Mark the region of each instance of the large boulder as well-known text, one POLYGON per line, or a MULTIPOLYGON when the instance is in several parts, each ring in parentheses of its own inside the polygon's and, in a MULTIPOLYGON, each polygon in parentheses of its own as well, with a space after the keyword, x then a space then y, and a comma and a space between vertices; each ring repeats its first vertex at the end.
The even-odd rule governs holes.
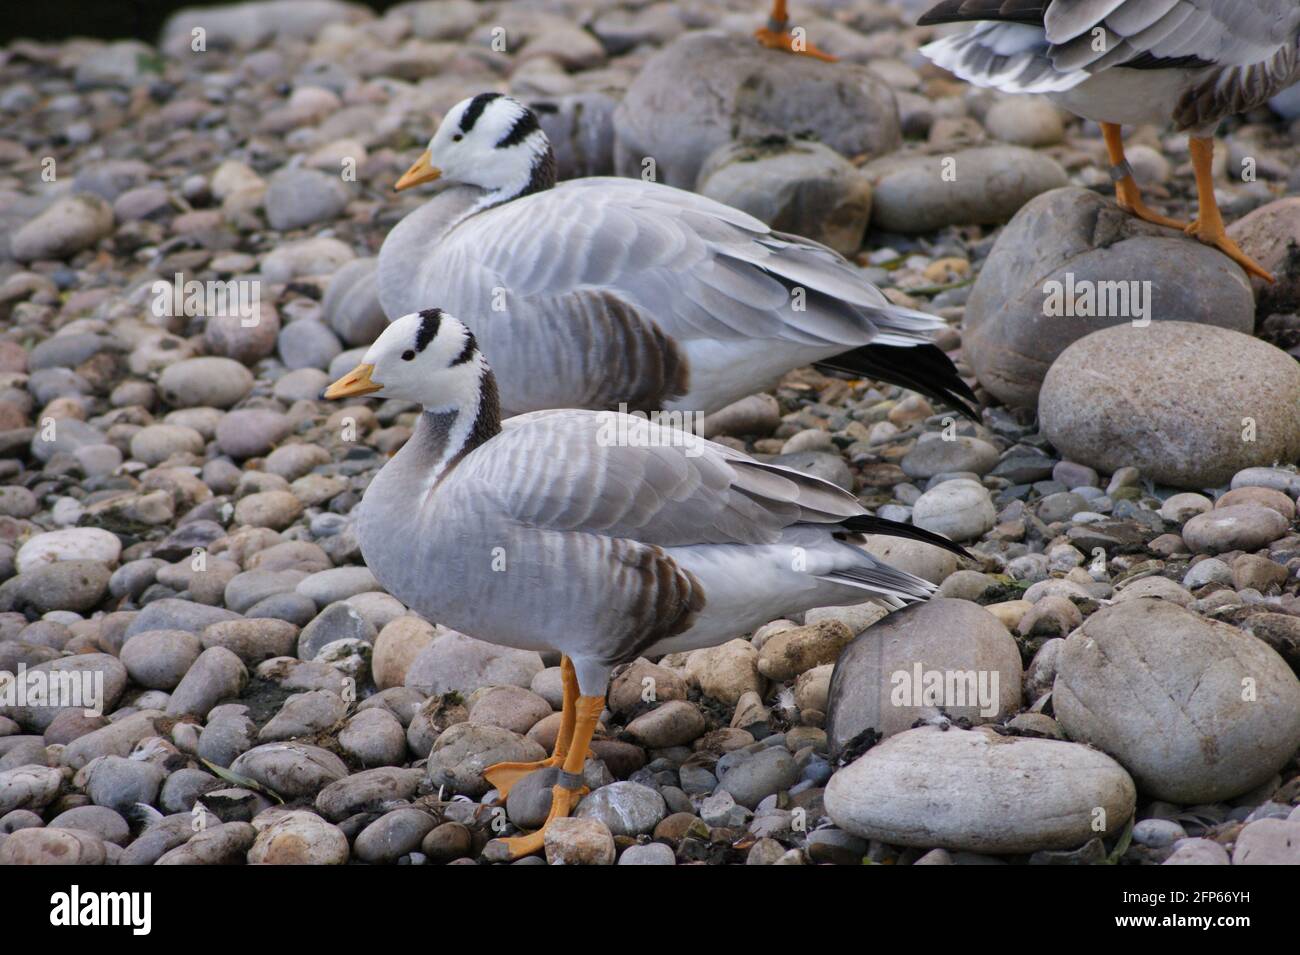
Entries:
POLYGON ((951 225, 998 224, 1008 221, 1035 196, 1067 185, 1068 177, 1059 163, 1042 153, 1016 146, 997 145, 962 149, 951 155, 931 154, 902 154, 885 157, 867 164, 862 171, 876 192, 871 221, 879 229, 908 234, 928 232, 951 225))
POLYGON ((1065 457, 1108 473, 1130 464, 1160 483, 1200 489, 1224 484, 1242 468, 1300 461, 1300 365, 1286 353, 1249 335, 1216 327, 1182 322, 1158 322, 1144 328, 1121 326, 1098 331, 1071 345, 1054 363, 1045 378, 1038 404, 1043 430, 1065 457))
POLYGON ((832 754, 838 754, 849 742, 869 728, 887 737, 909 729, 919 719, 932 717, 941 712, 953 718, 966 718, 976 724, 994 721, 1015 712, 1020 701, 1023 672, 1018 644, 1002 623, 983 607, 966 600, 938 598, 897 611, 863 630, 839 656, 831 680, 827 708, 826 731, 832 754))
POLYGON ((1003 736, 984 726, 969 731, 928 726, 906 731, 879 744, 831 778, 825 793, 826 810, 837 826, 864 838, 919 848, 939 847, 985 853, 1017 853, 1075 848, 1095 837, 1117 834, 1134 811, 1136 795, 1131 777, 1111 757, 1085 746, 1056 740, 1003 736))
POLYGON ((1033 408, 1048 368, 1068 346, 1092 332, 1137 321, 1179 321, 1218 326, 1248 333, 1254 328, 1255 303, 1245 272, 1223 254, 1203 244, 1125 214, 1110 200, 1082 188, 1064 188, 1045 193, 1024 206, 998 238, 972 290, 966 308, 963 338, 964 354, 982 385, 1003 403, 1033 408), (1140 293, 1125 305, 1120 290, 1140 293), (1097 299, 1089 309, 1085 292, 1097 299), (1149 283, 1130 286, 1100 283, 1149 283))
POLYGON ((693 188, 704 160, 716 149, 730 141, 802 135, 819 140, 846 157, 885 154, 901 143, 897 105, 891 88, 864 67, 843 62, 835 65, 757 47, 751 39, 709 31, 687 33, 649 58, 614 113, 616 169, 620 175, 642 176, 646 159, 653 160, 656 181, 683 188, 693 188))
MULTIPOLYGON (((1232 224, 1228 233, 1245 252, 1273 274, 1277 281, 1273 285, 1257 277, 1251 280, 1256 292, 1261 317, 1276 313, 1295 314, 1300 308, 1300 258, 1295 251, 1300 245, 1300 197, 1288 196, 1255 209, 1232 224)), ((1292 87, 1292 95, 1300 95, 1300 87, 1292 87)))
POLYGON ((1261 640, 1225 623, 1205 619, 1168 601, 1146 598, 1122 602, 1094 614, 1064 642, 1059 657, 1052 701, 1059 723, 1071 739, 1092 744, 1123 763, 1146 796, 1181 804, 1213 803, 1248 792, 1271 778, 1300 748, 1300 682, 1279 655, 1261 640))

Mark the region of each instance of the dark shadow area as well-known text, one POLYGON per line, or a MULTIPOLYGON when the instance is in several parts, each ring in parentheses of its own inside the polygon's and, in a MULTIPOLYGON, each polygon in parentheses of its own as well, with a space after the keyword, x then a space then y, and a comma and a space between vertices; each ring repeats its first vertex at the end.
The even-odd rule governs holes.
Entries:
MULTIPOLYGON (((42 0, 35 2, 12 1, 5 4, 5 15, 0 18, 0 44, 6 44, 18 38, 29 38, 45 40, 82 36, 108 39, 135 38, 150 42, 155 41, 164 22, 172 12, 187 7, 222 6, 233 5, 225 0, 87 0, 42 0)), ((354 0, 378 12, 396 5, 401 0, 354 0)))

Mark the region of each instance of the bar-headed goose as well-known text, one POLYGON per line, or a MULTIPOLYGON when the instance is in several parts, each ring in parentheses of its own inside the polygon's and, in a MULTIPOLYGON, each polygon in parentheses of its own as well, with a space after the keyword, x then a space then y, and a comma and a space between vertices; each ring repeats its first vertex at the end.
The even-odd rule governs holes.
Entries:
POLYGON ((1300 38, 1300 4, 1293 0, 944 0, 921 17, 920 25, 978 21, 972 29, 929 43, 921 52, 962 79, 1006 92, 1043 93, 1065 108, 1102 126, 1121 208, 1150 222, 1181 229, 1224 252, 1251 274, 1272 281, 1272 277, 1228 238, 1214 192, 1212 168, 1215 129, 1224 117, 1257 108, 1297 80, 1297 43, 1300 38), (1198 189, 1199 219, 1190 225, 1161 216, 1146 207, 1125 156, 1121 134, 1122 124, 1170 124, 1188 133, 1198 189))
MULTIPOLYGON (((371 481, 358 508, 358 533, 364 561, 387 590, 426 617, 481 639, 510 647, 562 652, 565 691, 562 727, 554 756, 537 764, 498 764, 485 775, 503 793, 524 774, 547 765, 562 767, 549 818, 568 814, 581 795, 582 769, 613 666, 636 658, 719 644, 784 615, 822 606, 876 601, 894 609, 929 597, 935 588, 925 580, 890 567, 855 545, 867 533, 913 537, 964 554, 962 548, 935 534, 868 515, 853 495, 818 478, 756 461, 737 451, 632 415, 586 410, 544 410, 501 422, 495 378, 469 329, 437 308, 393 321, 368 351, 361 365, 326 389, 328 399, 370 394, 419 402, 424 410, 411 438, 371 481)), ((504 848, 514 857, 541 849, 541 832, 507 841, 504 848)))
POLYGON ((421 157, 395 185, 399 190, 437 179, 463 184, 454 203, 408 216, 387 236, 379 256, 379 296, 390 319, 439 301, 466 320, 500 375, 501 403, 510 414, 552 408, 712 411, 773 384, 789 370, 817 362, 854 375, 889 381, 949 403, 970 415, 974 396, 930 336, 944 324, 935 316, 894 305, 839 254, 811 241, 774 232, 752 216, 696 194, 640 179, 593 177, 556 183, 553 150, 534 113, 512 98, 485 92, 450 109, 421 157))

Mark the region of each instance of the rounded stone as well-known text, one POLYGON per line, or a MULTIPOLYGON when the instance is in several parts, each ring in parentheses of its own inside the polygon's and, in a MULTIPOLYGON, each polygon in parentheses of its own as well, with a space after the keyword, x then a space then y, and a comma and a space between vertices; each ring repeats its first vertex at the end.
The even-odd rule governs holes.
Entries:
POLYGON ((404 615, 394 619, 383 627, 376 638, 372 662, 372 670, 376 686, 381 690, 404 685, 408 669, 419 653, 433 642, 436 632, 434 627, 423 619, 413 615, 404 615))
POLYGON ((905 474, 912 478, 928 479, 944 473, 969 472, 982 475, 993 469, 999 461, 999 453, 996 447, 979 438, 959 436, 951 441, 936 437, 932 439, 920 441, 913 450, 903 457, 900 464, 905 474))
POLYGON ((299 167, 282 169, 270 178, 264 200, 268 221, 275 230, 286 231, 297 229, 332 219, 341 214, 348 200, 348 192, 339 178, 319 171, 299 167))
POLYGON ((482 774, 485 769, 499 762, 530 762, 546 758, 546 751, 535 742, 503 728, 466 722, 455 724, 439 736, 429 755, 427 769, 430 783, 435 788, 446 786, 451 791, 476 798, 486 794, 490 786, 482 774))
POLYGON ((192 428, 169 424, 155 424, 143 428, 132 437, 130 444, 131 457, 150 466, 156 466, 176 454, 202 455, 204 444, 203 436, 192 428))
POLYGON ((40 566, 22 575, 17 581, 23 602, 40 614, 61 610, 83 613, 94 609, 107 593, 112 571, 101 561, 72 559, 40 566))
POLYGON ((676 865, 676 859, 672 848, 664 843, 654 842, 644 845, 633 845, 624 850, 618 859, 617 865, 676 865))
POLYGON ((303 511, 303 506, 296 496, 289 491, 271 490, 248 495, 240 499, 235 508, 234 514, 235 522, 240 525, 259 527, 268 527, 274 530, 283 530, 299 518, 303 511))
POLYGON ((14 232, 10 240, 10 247, 13 257, 21 261, 65 258, 93 245, 101 239, 111 234, 114 226, 114 215, 108 203, 98 196, 90 193, 79 193, 55 201, 51 206, 14 232))
POLYGON ((175 689, 203 650, 202 640, 190 632, 177 630, 155 630, 134 635, 123 645, 119 658, 134 681, 144 687, 169 691, 175 689))
POLYGON ((724 771, 718 783, 718 790, 729 793, 737 804, 752 810, 764 799, 788 789, 798 781, 801 771, 793 756, 783 748, 767 747, 724 771))
POLYGON ((989 727, 964 730, 926 726, 900 733, 871 748, 864 755, 832 776, 825 793, 826 810, 837 826, 860 837, 896 845, 996 854, 1075 849, 1093 838, 1117 835, 1134 812, 1136 796, 1133 781, 1119 764, 1102 752, 1072 742, 996 735, 989 727), (1104 822, 1104 831, 1093 829, 1098 818, 1104 822))
POLYGON ((526 734, 536 723, 552 714, 551 704, 528 689, 511 685, 502 685, 484 688, 475 692, 469 701, 469 714, 471 723, 499 726, 520 734, 526 734))
MULTIPOLYGON (((1033 408, 1047 370, 1071 344, 1101 329, 1125 326, 1138 347, 1167 317, 1249 333, 1254 329, 1255 301, 1241 268, 1216 250, 1119 211, 1112 200, 1082 188, 1056 189, 1029 202, 1000 234, 973 287, 967 303, 963 329, 963 352, 982 385, 1006 404, 1033 408), (1130 327, 1144 315, 1153 322, 1145 327, 1130 327), (1135 291, 1142 295, 1142 315, 1136 308, 1135 291), (1094 307, 1087 306, 1087 292, 1093 293, 1094 307)), ((1091 369, 1117 393, 1125 393, 1135 380, 1100 364, 1091 369)), ((1168 368, 1165 355, 1159 354, 1141 367, 1140 379, 1168 368)), ((1137 435, 1143 430, 1126 416, 1123 430, 1137 435)), ((1134 404, 1133 413, 1141 415, 1144 409, 1134 404)), ((1221 422, 1230 416, 1216 413, 1221 422)))
POLYGON ((1019 647, 1007 628, 991 613, 971 601, 948 598, 934 598, 893 613, 864 630, 841 654, 832 673, 826 708, 826 735, 833 755, 870 728, 887 738, 908 729, 918 720, 944 714, 976 724, 996 721, 1014 713, 1020 704, 1023 675, 1019 647))
POLYGON ((1204 618, 1164 600, 1138 598, 1096 612, 1066 640, 1059 657, 1052 699, 1057 719, 1070 738, 1092 744, 1122 762, 1147 796, 1181 804, 1212 803, 1245 793, 1269 779, 1300 748, 1300 682, 1281 657, 1263 641, 1230 625, 1204 618))
POLYGON ((1288 354, 1249 335, 1205 325, 1163 321, 1141 328, 1119 326, 1095 332, 1067 347, 1045 376, 1039 402, 1042 429, 1064 455, 1108 472, 1130 464, 1157 482, 1190 489, 1222 485, 1243 468, 1300 459, 1300 365, 1288 354))
POLYGON ((213 646, 202 652, 174 690, 167 707, 167 714, 173 716, 191 714, 203 717, 218 703, 226 699, 237 697, 248 680, 248 673, 243 663, 237 655, 222 646, 213 646))
POLYGON ((17 831, 0 840, 0 865, 104 865, 107 859, 107 850, 102 839, 95 834, 77 829, 29 828, 17 831))
POLYGON ((293 430, 293 422, 288 416, 268 409, 248 408, 230 412, 223 417, 216 428, 216 442, 222 452, 240 460, 267 454, 293 430))
POLYGON ((358 858, 370 864, 393 864, 402 856, 419 848, 424 838, 435 826, 438 820, 431 814, 413 806, 391 810, 365 828, 355 839, 354 850, 358 858))
POLYGON ((466 695, 483 686, 509 684, 524 687, 529 686, 534 676, 544 668, 540 655, 535 652, 512 649, 481 641, 455 631, 443 630, 411 660, 406 672, 405 685, 418 688, 432 697, 454 691, 466 695))
POLYGON ((200 407, 229 408, 246 396, 253 387, 253 374, 236 360, 217 356, 208 356, 181 360, 164 369, 158 380, 159 392, 167 403, 176 408, 200 407))
POLYGON ((1261 548, 1283 536, 1288 528, 1288 521, 1272 508, 1249 504, 1238 504, 1216 509, 1192 518, 1183 527, 1182 534, 1184 541, 1193 552, 1214 554, 1237 550, 1252 551, 1261 548))
POLYGON ((596 789, 582 799, 575 813, 578 818, 599 820, 616 836, 635 836, 653 831, 655 827, 669 812, 662 796, 653 788, 629 781, 619 781, 596 789))
POLYGON ((313 797, 328 785, 348 776, 347 767, 336 755, 322 748, 299 742, 273 742, 257 746, 237 758, 230 766, 231 772, 248 777, 272 790, 286 799, 313 797))
POLYGON ((347 724, 338 736, 340 747, 357 762, 366 767, 393 765, 401 765, 407 753, 406 731, 394 715, 383 709, 372 708, 359 711, 349 719, 347 724))
POLYGON ((563 817, 552 821, 547 827, 544 836, 544 846, 547 863, 551 865, 614 865, 616 852, 613 836, 607 827, 598 820, 570 817, 563 817))
POLYGON ((890 87, 863 66, 842 61, 833 72, 808 57, 796 57, 759 48, 750 39, 711 32, 687 33, 648 58, 614 112, 616 169, 620 175, 641 176, 645 157, 654 158, 657 181, 681 188, 693 188, 705 158, 724 143, 784 134, 795 128, 848 157, 883 154, 898 147, 900 134, 896 102, 890 87))
POLYGON ((990 225, 1006 222, 1038 195, 1068 185, 1066 170, 1046 154, 1017 146, 979 146, 944 155, 893 154, 867 164, 862 170, 875 189, 871 223, 878 229, 907 234, 923 233, 953 225, 983 224, 990 225), (949 175, 944 162, 952 161, 957 176, 949 175))
POLYGON ((1052 145, 1061 142, 1064 136, 1064 124, 1060 110, 1046 97, 1019 95, 1001 98, 989 108, 984 117, 984 124, 990 135, 1003 142, 1034 148, 1052 145))
POLYGON ((979 482, 964 478, 941 482, 923 494, 914 504, 912 517, 914 526, 941 534, 955 541, 964 541, 976 539, 992 528, 996 519, 996 510, 988 492, 979 482))
POLYGON ((247 860, 249 864, 286 865, 343 865, 349 857, 348 839, 343 831, 312 812, 297 810, 284 813, 260 831, 248 853, 247 860))
POLYGON ((330 783, 321 789, 315 800, 315 808, 327 819, 338 822, 358 813, 377 811, 381 806, 412 799, 424 776, 423 770, 380 767, 351 774, 330 783))
POLYGON ((59 769, 43 766, 29 765, 0 772, 0 816, 18 809, 36 811, 43 809, 57 798, 63 785, 63 776, 59 769))
POLYGON ((688 744, 703 734, 706 727, 705 719, 695 704, 682 700, 673 700, 663 703, 654 709, 639 716, 626 726, 627 732, 646 747, 656 749, 688 744))

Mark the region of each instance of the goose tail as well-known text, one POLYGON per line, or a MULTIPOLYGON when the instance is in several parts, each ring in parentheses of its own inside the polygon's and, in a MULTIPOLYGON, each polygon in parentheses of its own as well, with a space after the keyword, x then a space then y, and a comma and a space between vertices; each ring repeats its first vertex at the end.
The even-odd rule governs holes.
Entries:
POLYGON ((860 514, 839 522, 839 526, 852 533, 882 535, 914 540, 940 547, 961 557, 973 560, 973 555, 962 546, 937 533, 914 526, 868 514, 860 514))
POLYGON ((972 390, 961 378, 952 362, 938 346, 928 343, 907 346, 872 343, 827 359, 816 365, 821 370, 827 370, 895 384, 951 406, 975 422, 982 420, 975 408, 980 403, 972 390))

